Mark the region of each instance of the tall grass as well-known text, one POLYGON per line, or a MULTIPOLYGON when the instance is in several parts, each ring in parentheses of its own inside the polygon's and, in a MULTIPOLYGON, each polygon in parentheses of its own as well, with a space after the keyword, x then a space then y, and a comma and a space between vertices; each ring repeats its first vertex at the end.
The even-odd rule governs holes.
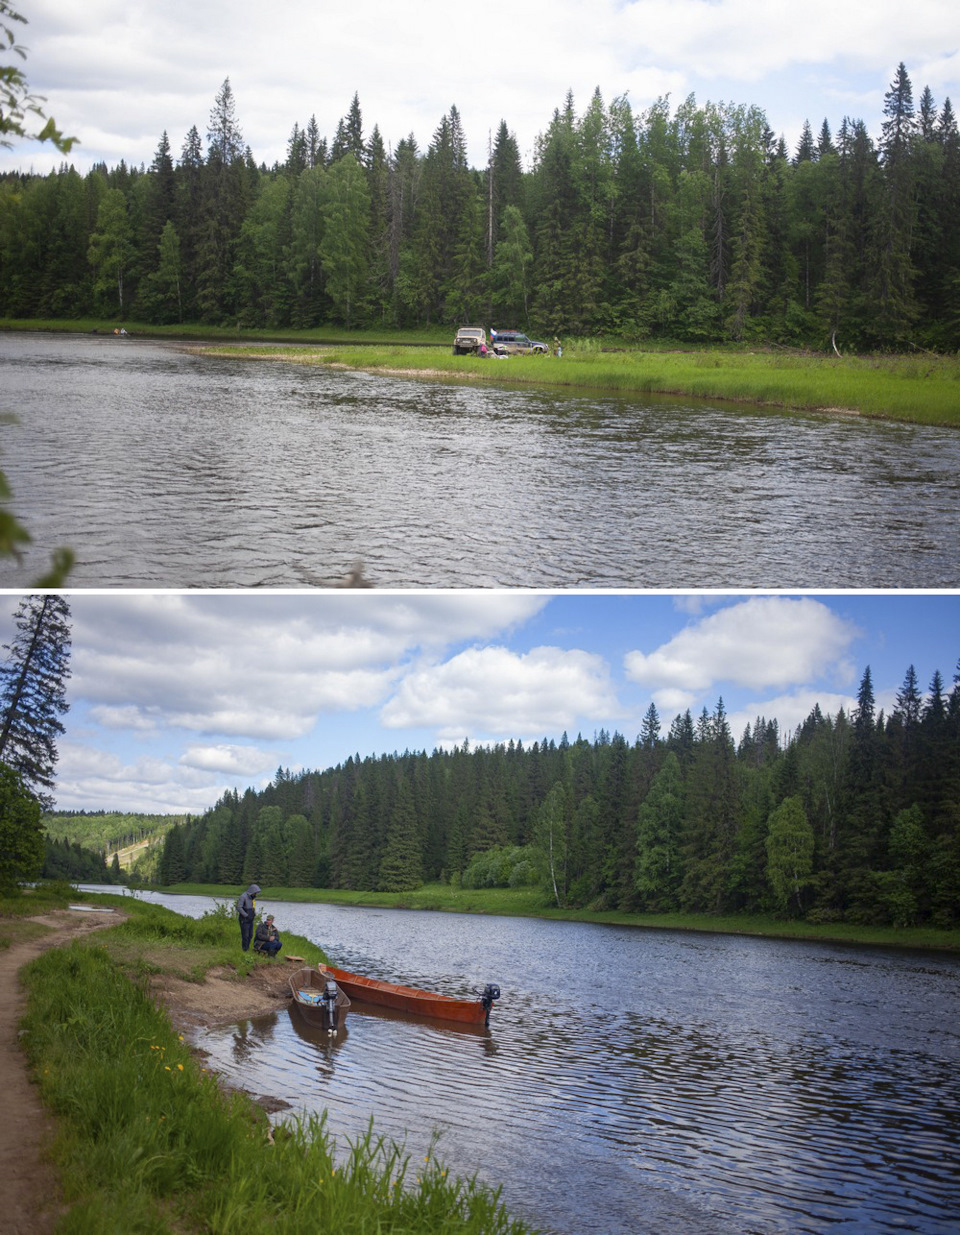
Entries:
MULTIPOLYGON (((564 349, 563 357, 512 357, 504 361, 453 356, 442 351, 393 346, 358 348, 336 345, 318 352, 272 353, 277 359, 414 373, 426 371, 496 384, 534 384, 628 395, 657 394, 692 397, 795 410, 845 412, 919 423, 960 426, 960 359, 948 357, 835 357, 717 349, 697 352, 629 351, 602 352, 575 344, 564 349)), ((250 354, 270 356, 270 349, 258 348, 250 354)))
MULTIPOLYGON (((268 1122, 245 1095, 224 1093, 195 1059, 141 984, 130 982, 104 944, 79 943, 44 955, 23 970, 29 994, 22 1039, 43 1098, 60 1119, 54 1155, 62 1171, 68 1212, 59 1229, 69 1235, 135 1235, 140 1232, 207 1231, 225 1235, 263 1229, 283 1235, 329 1230, 348 1232, 460 1232, 521 1235, 527 1228, 507 1216, 497 1194, 469 1181, 453 1179, 432 1155, 415 1173, 403 1151, 372 1133, 340 1147, 329 1134, 323 1118, 312 1117, 271 1132, 268 1122)), ((147 937, 153 928, 145 917, 139 921, 147 937)))
MULTIPOLYGON (((242 952, 237 918, 232 904, 221 902, 198 918, 181 915, 167 908, 125 897, 120 902, 130 916, 106 935, 106 944, 113 957, 127 964, 133 973, 147 973, 162 970, 192 981, 202 982, 207 972, 214 967, 233 968, 241 978, 257 966, 272 962, 252 951, 242 952)), ((323 950, 306 938, 284 931, 284 948, 287 953, 303 956, 308 965, 328 959, 323 950)), ((104 901, 117 898, 102 897, 104 901)))
MULTIPOLYGON (((665 394, 800 410, 852 411, 867 416, 946 426, 960 426, 960 358, 916 351, 906 355, 836 355, 729 345, 697 350, 660 343, 645 344, 643 351, 614 338, 565 339, 563 357, 512 357, 505 361, 452 356, 452 328, 438 327, 414 331, 377 330, 349 332, 327 325, 308 330, 271 330, 187 325, 159 327, 127 322, 129 332, 149 336, 247 344, 249 356, 271 356, 291 362, 337 364, 355 368, 436 373, 498 384, 533 384, 625 394, 665 394), (270 342, 298 343, 313 346, 270 348, 270 342)), ((112 333, 115 321, 101 319, 25 321, 0 318, 0 329, 112 333)))

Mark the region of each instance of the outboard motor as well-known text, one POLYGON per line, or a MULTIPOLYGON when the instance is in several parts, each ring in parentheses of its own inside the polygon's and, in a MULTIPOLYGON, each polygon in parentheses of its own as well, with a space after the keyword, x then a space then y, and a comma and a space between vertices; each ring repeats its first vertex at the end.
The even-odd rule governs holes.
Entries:
POLYGON ((489 1026, 489 1017, 494 1001, 498 1000, 501 994, 499 986, 495 984, 487 983, 482 992, 478 990, 475 992, 480 997, 480 1001, 486 1013, 485 1024, 489 1026))
POLYGON ((328 980, 325 985, 325 989, 320 1001, 321 1005, 326 1011, 328 1030, 331 1034, 336 1033, 338 1016, 337 1002, 338 988, 336 982, 332 980, 328 980))

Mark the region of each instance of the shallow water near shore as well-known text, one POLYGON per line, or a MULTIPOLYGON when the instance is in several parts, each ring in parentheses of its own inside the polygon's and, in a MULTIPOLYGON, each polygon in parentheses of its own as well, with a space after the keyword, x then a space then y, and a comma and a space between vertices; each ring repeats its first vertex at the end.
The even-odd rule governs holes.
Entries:
MULTIPOLYGON (((891 1231, 953 1232, 960 1205, 960 1184, 952 1167, 960 1151, 960 958, 938 954, 508 918, 264 902, 284 929, 317 941, 337 964, 371 975, 459 996, 492 980, 502 987, 488 1030, 469 1030, 355 1006, 336 1040, 305 1028, 292 1010, 197 1032, 196 1043, 230 1082, 290 1106, 276 1118, 323 1109, 340 1145, 365 1133, 371 1117, 378 1133, 405 1143, 415 1169, 439 1131, 438 1155, 453 1172, 499 1186, 512 1213, 555 1232, 752 1232, 891 1231)), ((147 898, 197 916, 213 903, 207 898, 147 893, 147 898)))
POLYGON ((509 390, 325 369, 314 366, 196 355, 176 344, 128 338, 7 334, 0 337, 3 408, 19 418, 0 433, 3 467, 14 491, 13 508, 34 539, 23 564, 0 564, 0 587, 26 587, 46 569, 52 549, 70 545, 78 559, 68 583, 74 587, 312 587, 339 579, 358 560, 377 587, 685 588, 690 587, 954 587, 960 585, 960 435, 956 431, 866 420, 739 410, 712 405, 529 389, 509 390))

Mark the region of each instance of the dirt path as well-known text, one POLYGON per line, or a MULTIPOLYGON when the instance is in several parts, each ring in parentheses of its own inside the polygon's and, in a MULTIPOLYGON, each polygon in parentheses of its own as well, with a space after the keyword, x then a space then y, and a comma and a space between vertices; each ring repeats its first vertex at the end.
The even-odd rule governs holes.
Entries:
POLYGON ((12 1235, 48 1235, 61 1211, 57 1174, 44 1155, 55 1129, 54 1119, 44 1110, 37 1091, 28 1078, 25 1058, 18 1041, 18 1022, 25 1009, 26 995, 18 979, 18 969, 48 949, 69 942, 70 938, 117 923, 121 916, 115 913, 64 910, 25 920, 53 928, 45 936, 0 951, 0 1094, 4 1095, 0 1123, 0 1208, 4 1230, 12 1235))
MULTIPOLYGON (((79 910, 60 910, 24 920, 51 928, 45 936, 0 950, 0 1094, 3 1100, 0 1121, 0 1221, 5 1235, 49 1235, 63 1210, 57 1176, 44 1151, 55 1133, 55 1121, 42 1105, 37 1090, 28 1077, 25 1057, 18 1042, 18 1023, 25 1010, 26 994, 18 979, 18 970, 48 949, 68 943, 73 938, 119 923, 124 915, 114 912, 79 910)), ((288 977, 293 967, 279 962, 259 967, 243 982, 227 971, 212 971, 202 985, 162 976, 154 981, 154 995, 167 1009, 173 1023, 185 1034, 198 1025, 238 1020, 283 1008, 289 999, 288 977)))

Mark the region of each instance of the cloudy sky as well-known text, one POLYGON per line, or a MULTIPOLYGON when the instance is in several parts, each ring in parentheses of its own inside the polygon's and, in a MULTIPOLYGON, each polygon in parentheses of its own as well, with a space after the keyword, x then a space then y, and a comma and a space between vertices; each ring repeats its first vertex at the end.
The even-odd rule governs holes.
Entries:
MULTIPOLYGON (((722 696, 736 738, 759 713, 792 730, 818 701, 826 713, 851 705, 865 665, 870 665, 879 706, 889 709, 910 663, 925 688, 938 668, 949 687, 960 653, 960 596, 600 595, 514 593, 366 593, 75 594, 71 597, 73 641, 67 732, 61 740, 56 801, 62 809, 120 809, 149 812, 201 812, 228 788, 265 784, 279 767, 323 769, 347 758, 457 743, 593 736, 602 728, 635 738, 650 702, 655 701, 666 731, 678 711, 713 709, 722 696)), ((0 643, 10 643, 18 597, 0 597, 0 643)))
MULTIPOLYGON (((321 133, 330 139, 356 92, 368 134, 376 123, 389 147, 412 132, 423 149, 452 104, 461 112, 473 166, 485 163, 488 136, 504 119, 517 137, 524 161, 570 89, 579 114, 598 86, 606 103, 625 93, 637 112, 667 93, 675 106, 693 92, 699 101, 757 104, 794 149, 805 118, 817 132, 824 117, 835 132, 845 115, 862 119, 877 137, 885 94, 900 60, 907 65, 916 99, 928 84, 939 106, 947 96, 960 107, 960 9, 955 0, 871 0, 804 0, 570 0, 528 0, 512 9, 486 4, 464 9, 445 0, 419 0, 402 7, 383 0, 291 0, 274 7, 247 0, 16 0, 15 6, 29 21, 19 40, 29 51, 27 76, 62 129, 81 140, 71 158, 81 172, 97 161, 149 165, 165 130, 177 156, 192 124, 205 136, 211 106, 224 79, 230 77, 242 132, 258 163, 283 159, 292 127, 316 116, 321 133)), ((0 169, 49 170, 62 161, 58 153, 23 144, 0 154, 0 169)))

